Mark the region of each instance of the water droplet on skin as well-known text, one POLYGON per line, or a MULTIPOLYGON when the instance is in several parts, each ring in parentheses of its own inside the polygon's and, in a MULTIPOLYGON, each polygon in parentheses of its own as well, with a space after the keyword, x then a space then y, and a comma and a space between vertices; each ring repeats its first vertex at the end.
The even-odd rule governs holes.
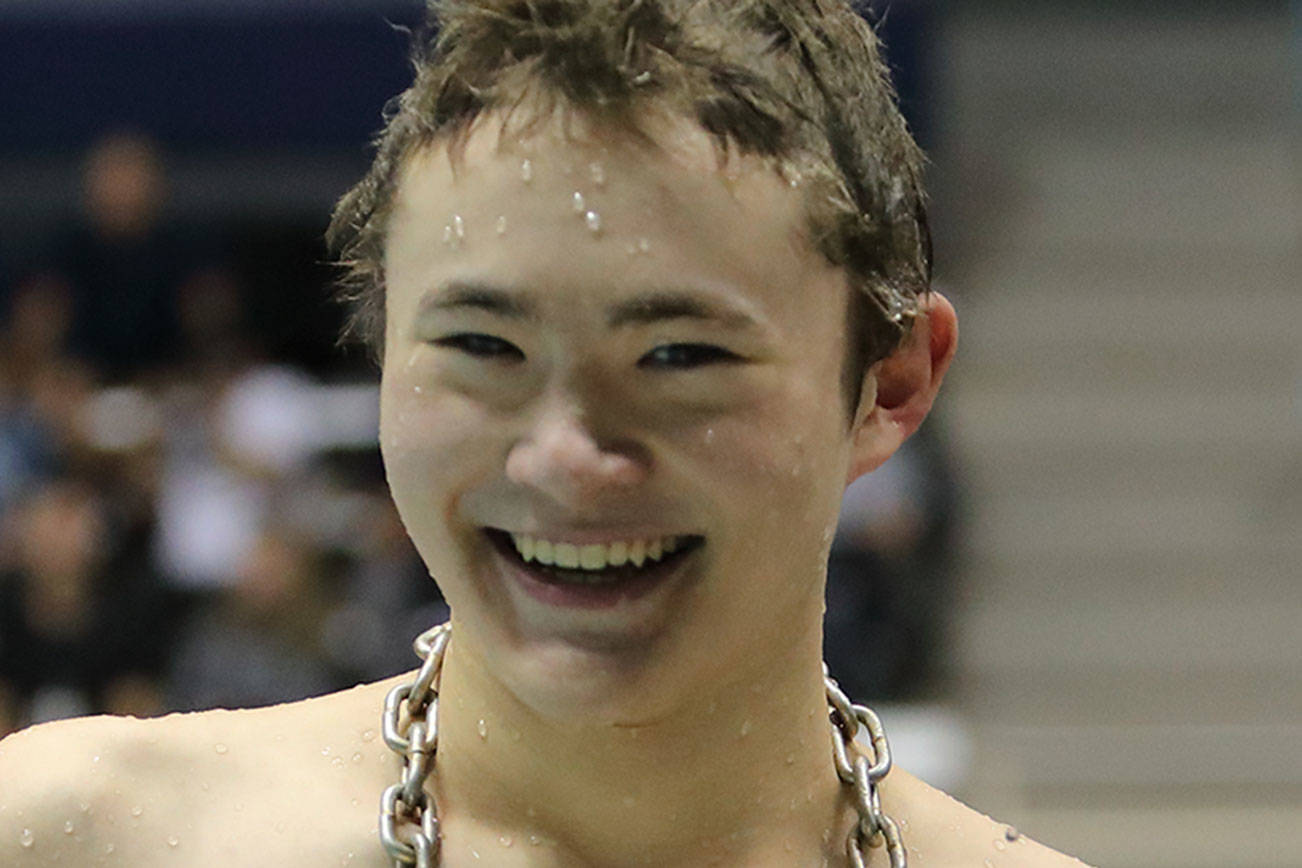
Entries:
POLYGON ((31 848, 34 844, 34 834, 30 829, 24 828, 20 834, 19 843, 24 848, 31 848))
POLYGON ((594 162, 589 165, 589 173, 592 180, 597 186, 603 186, 606 182, 606 176, 604 168, 600 163, 594 162))
POLYGON ((650 244, 647 238, 640 238, 637 243, 638 251, 642 253, 647 253, 650 249, 650 244))
POLYGON ((585 199, 580 191, 573 192, 572 201, 573 209, 577 214, 583 215, 587 210, 585 199))
POLYGON ((89 814, 91 810, 91 806, 87 801, 83 801, 79 803, 79 809, 81 813, 85 814, 89 814))
POLYGON ((477 731, 481 740, 486 740, 488 733, 486 721, 483 719, 479 719, 477 725, 477 731))
POLYGON ((136 818, 140 817, 143 813, 143 807, 138 805, 131 807, 130 812, 131 816, 136 818))
POLYGON ((471 853, 474 859, 478 860, 481 859, 481 856, 477 850, 471 849, 471 853))
POLYGON ((785 764, 789 766, 794 764, 795 760, 795 754, 788 754, 785 759, 785 764))
POLYGON ((533 181, 534 173, 532 161, 528 159, 523 159, 521 166, 521 177, 524 182, 527 183, 533 181))
POLYGON ((351 799, 352 807, 357 807, 361 804, 359 799, 355 798, 351 799))
POLYGON ((713 442, 716 436, 715 430, 712 428, 707 428, 704 437, 705 444, 709 444, 713 442))
POLYGON ((509 848, 513 845, 513 840, 510 836, 504 835, 499 837, 498 842, 501 846, 509 848))
POLYGON ((993 863, 988 857, 984 861, 984 868, 993 868, 993 863))
POLYGON ((498 216, 495 226, 495 231, 498 236, 503 236, 506 234, 507 224, 507 220, 505 216, 498 216))
POLYGON ((335 756, 331 761, 331 766, 338 768, 343 766, 345 762, 343 756, 335 756))
POLYGON ((528 839, 530 846, 537 846, 541 844, 541 838, 536 835, 530 835, 528 839))
POLYGON ((1001 851, 1006 850, 1006 842, 1002 839, 996 839, 994 842, 995 849, 1001 851))
POLYGON ((457 240, 463 240, 466 236, 466 232, 464 220, 460 215, 454 215, 452 225, 454 235, 457 240))
POLYGON ((178 838, 174 836, 169 836, 167 839, 167 843, 169 847, 174 848, 178 847, 180 842, 178 838))
POLYGON ((98 755, 94 755, 92 758, 92 763, 97 765, 100 761, 101 757, 98 755))
POLYGON ((1005 831, 1005 838, 1009 841, 1016 841, 1021 837, 1019 832, 1014 826, 1008 826, 1005 831))
POLYGON ((228 751, 228 746, 222 743, 216 743, 214 747, 215 752, 220 755, 225 755, 228 751))
POLYGON ((413 389, 415 394, 419 395, 423 393, 423 387, 419 385, 415 385, 413 389))
POLYGON ((743 722, 740 731, 740 736, 743 738, 747 736, 750 732, 752 728, 752 723, 749 719, 743 722))
POLYGON ((585 222, 589 230, 595 234, 600 233, 602 227, 602 223, 600 215, 593 211, 587 211, 585 215, 585 222))
POLYGON ((366 743, 374 741, 377 735, 376 730, 372 729, 367 729, 361 733, 361 740, 366 743))
POLYGON ((351 761, 355 764, 362 764, 364 757, 361 752, 356 752, 351 756, 351 761))
POLYGON ((104 854, 112 854, 115 850, 115 845, 112 843, 107 843, 104 848, 104 854))
POLYGON ((69 820, 65 822, 63 829, 65 834, 70 835, 74 834, 75 828, 73 822, 69 820))
POLYGON ((454 242, 453 228, 449 225, 445 225, 442 235, 442 240, 444 244, 449 246, 454 242))
POLYGON ((531 806, 526 807, 526 815, 531 818, 536 817, 537 812, 535 807, 531 806))
POLYGON ((329 757, 331 750, 329 746, 326 746, 321 749, 321 755, 324 757, 329 757))

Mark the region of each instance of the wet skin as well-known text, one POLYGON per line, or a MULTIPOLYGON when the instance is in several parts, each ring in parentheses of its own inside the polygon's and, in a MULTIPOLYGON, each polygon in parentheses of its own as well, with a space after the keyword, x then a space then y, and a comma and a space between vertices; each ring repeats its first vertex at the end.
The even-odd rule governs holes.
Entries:
MULTIPOLYGON (((853 812, 833 771, 819 666, 824 561, 843 485, 884 461, 925 416, 954 350, 953 309, 936 296, 907 346, 871 372, 858 418, 845 420, 839 373, 844 353, 845 281, 802 242, 798 192, 758 161, 739 159, 722 172, 706 135, 683 121, 664 121, 652 151, 595 128, 567 138, 557 126, 499 143, 492 116, 470 138, 457 171, 439 146, 412 157, 402 177, 387 250, 388 316, 382 396, 382 445, 391 487, 405 525, 453 608, 454 632, 444 671, 436 794, 444 827, 443 866, 841 866, 853 812), (484 532, 485 527, 581 542, 687 534, 704 540, 677 568, 634 598, 588 607, 563 593, 540 596, 484 532), (667 292, 681 314, 688 301, 717 315, 665 317, 667 292)), ((379 792, 399 777, 398 762, 374 736, 386 683, 253 712, 191 714, 147 722, 88 720, 37 728, 5 742, 1 755, 0 864, 46 865, 87 853, 114 865, 387 864, 373 834, 379 792)), ((1003 844, 1004 828, 897 770, 882 784, 882 806, 903 824, 912 866, 1070 864, 1037 843, 1003 844)))

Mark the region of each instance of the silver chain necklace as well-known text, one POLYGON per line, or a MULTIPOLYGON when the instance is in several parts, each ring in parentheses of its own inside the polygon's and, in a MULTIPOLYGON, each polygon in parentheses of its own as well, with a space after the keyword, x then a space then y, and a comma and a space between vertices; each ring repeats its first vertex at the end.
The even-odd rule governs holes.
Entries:
MULTIPOLYGON (((383 791, 379 819, 379 837, 395 868, 414 865, 418 868, 436 868, 441 832, 435 804, 425 789, 425 782, 433 771, 437 742, 437 717, 438 685, 444 655, 450 635, 450 623, 443 623, 419 635, 413 645, 423 663, 414 681, 395 686, 386 697, 382 722, 383 740, 404 762, 401 780, 383 791), (409 720, 405 728, 401 720, 404 706, 409 720)), ((885 842, 891 868, 906 868, 906 852, 896 823, 881 810, 877 784, 890 772, 891 758, 886 737, 878 716, 865 706, 853 704, 823 667, 831 728, 834 765, 842 784, 851 790, 859 820, 847 836, 846 849, 852 868, 867 868, 868 850, 885 842), (862 726, 867 729, 875 761, 863 756, 852 757, 847 745, 854 740, 862 726)))

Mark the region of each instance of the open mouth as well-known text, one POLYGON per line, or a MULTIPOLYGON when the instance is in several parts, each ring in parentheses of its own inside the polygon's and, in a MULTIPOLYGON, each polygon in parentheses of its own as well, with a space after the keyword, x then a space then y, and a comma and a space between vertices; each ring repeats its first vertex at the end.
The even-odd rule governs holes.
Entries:
POLYGON ((705 538, 699 535, 686 535, 634 546, 568 547, 574 551, 547 544, 537 544, 496 528, 484 528, 484 532, 495 549, 509 562, 535 580, 550 585, 586 586, 592 588, 615 587, 668 575, 694 552, 704 546, 705 538))

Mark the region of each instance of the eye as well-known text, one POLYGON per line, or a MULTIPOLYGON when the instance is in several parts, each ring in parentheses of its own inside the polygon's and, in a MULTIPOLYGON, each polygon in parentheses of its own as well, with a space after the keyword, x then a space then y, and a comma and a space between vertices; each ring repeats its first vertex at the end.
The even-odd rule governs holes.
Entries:
POLYGON ((484 358, 499 358, 503 360, 524 360, 524 355, 521 350, 505 340, 488 335, 477 333, 460 333, 434 340, 435 345, 452 348, 473 356, 484 358))
POLYGON ((714 363, 740 361, 740 356, 718 346, 703 344, 677 343, 658 346, 638 361, 639 367, 670 368, 692 368, 714 363))

